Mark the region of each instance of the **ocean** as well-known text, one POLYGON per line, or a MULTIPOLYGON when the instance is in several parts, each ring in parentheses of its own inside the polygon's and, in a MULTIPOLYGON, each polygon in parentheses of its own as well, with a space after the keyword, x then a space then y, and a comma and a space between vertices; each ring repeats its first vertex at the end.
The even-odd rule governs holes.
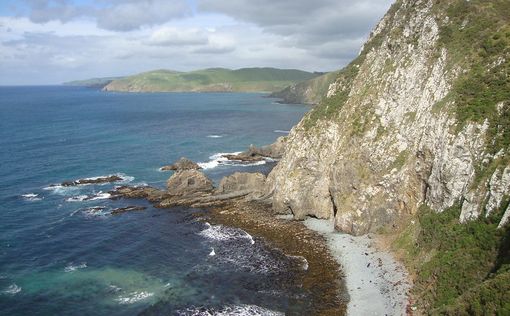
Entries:
POLYGON ((142 201, 109 200, 107 192, 117 185, 149 185, 162 188, 171 174, 158 169, 184 156, 201 163, 206 174, 216 181, 236 171, 252 171, 269 172, 273 164, 231 165, 221 163, 220 154, 243 151, 251 144, 262 145, 271 143, 297 123, 309 108, 305 106, 280 104, 262 94, 210 93, 163 93, 145 94, 109 93, 82 87, 49 86, 45 87, 0 87, 0 315, 277 315, 306 310, 308 293, 292 282, 292 272, 302 263, 270 247, 262 240, 239 229, 199 221, 194 214, 203 211, 189 208, 157 209, 142 201), (57 186, 64 181, 116 174, 124 180, 112 184, 69 187, 57 186), (144 211, 113 215, 110 210, 134 204, 147 207, 144 211))

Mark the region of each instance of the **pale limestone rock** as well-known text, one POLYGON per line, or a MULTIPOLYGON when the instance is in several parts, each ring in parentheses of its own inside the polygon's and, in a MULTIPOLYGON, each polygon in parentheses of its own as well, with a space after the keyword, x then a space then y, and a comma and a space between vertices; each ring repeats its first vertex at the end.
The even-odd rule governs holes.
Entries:
POLYGON ((510 222, 510 205, 509 205, 506 210, 498 226, 498 228, 502 228, 510 222))
POLYGON ((489 182, 489 198, 486 205, 486 216, 488 216, 495 210, 499 208, 503 199, 505 195, 510 195, 510 166, 508 166, 502 171, 499 169, 494 172, 489 182))

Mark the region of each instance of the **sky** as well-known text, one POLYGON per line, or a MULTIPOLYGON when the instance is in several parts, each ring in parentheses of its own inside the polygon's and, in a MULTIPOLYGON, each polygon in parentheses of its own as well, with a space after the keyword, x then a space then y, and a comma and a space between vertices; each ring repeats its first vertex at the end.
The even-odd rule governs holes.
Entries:
POLYGON ((389 8, 393 0, 112 0, 0 0, 0 85, 34 85, 57 84, 71 80, 98 77, 123 76, 156 69, 166 69, 186 71, 214 67, 221 67, 235 69, 246 67, 268 67, 302 69, 309 71, 330 71, 340 69, 356 56, 373 28, 389 8))

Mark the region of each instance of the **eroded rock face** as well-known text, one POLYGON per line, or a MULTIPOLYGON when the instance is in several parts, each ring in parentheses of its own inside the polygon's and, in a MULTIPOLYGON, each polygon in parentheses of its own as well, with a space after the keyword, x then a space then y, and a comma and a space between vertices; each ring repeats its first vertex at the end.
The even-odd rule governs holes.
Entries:
POLYGON ((439 213, 459 202, 463 203, 463 220, 476 218, 484 212, 485 193, 489 194, 488 211, 500 205, 503 196, 510 194, 510 186, 503 170, 499 170, 489 185, 476 183, 476 171, 486 157, 488 122, 468 123, 459 128, 452 110, 455 105, 447 96, 463 69, 450 61, 450 53, 439 44, 441 26, 448 21, 444 13, 433 8, 435 2, 427 0, 403 0, 386 15, 373 32, 362 53, 330 87, 327 97, 331 99, 330 105, 326 102, 304 118, 288 135, 285 153, 268 177, 265 193, 273 195, 273 208, 280 213, 292 213, 296 219, 312 216, 323 218, 334 218, 337 230, 359 235, 392 225, 402 217, 414 214, 421 205, 425 204, 439 213), (335 111, 328 111, 328 107, 335 106, 335 111))
POLYGON ((115 188, 113 191, 110 191, 111 199, 117 199, 121 197, 131 199, 146 199, 150 202, 155 203, 162 201, 166 196, 167 192, 148 186, 123 186, 115 188))
POLYGON ((266 177, 260 173, 243 173, 237 172, 233 174, 222 179, 218 187, 215 191, 216 194, 225 194, 242 191, 259 192, 263 192, 266 177))
POLYGON ((196 170, 182 170, 175 173, 168 179, 167 184, 168 193, 171 195, 186 196, 192 195, 198 193, 206 193, 214 190, 213 183, 203 172, 196 170))
POLYGON ((184 157, 182 157, 176 162, 170 165, 165 166, 160 169, 162 171, 173 171, 192 170, 197 170, 202 169, 198 164, 184 157))

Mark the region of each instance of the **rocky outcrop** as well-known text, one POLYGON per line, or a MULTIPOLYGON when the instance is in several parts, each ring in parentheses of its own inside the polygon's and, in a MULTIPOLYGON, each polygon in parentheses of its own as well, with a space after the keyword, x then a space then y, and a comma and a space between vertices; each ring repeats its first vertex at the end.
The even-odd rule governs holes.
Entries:
MULTIPOLYGON (((125 179, 120 176, 116 175, 108 175, 110 176, 99 177, 80 179, 72 181, 65 181, 60 184, 60 186, 67 187, 82 185, 98 184, 102 184, 116 182, 122 181, 125 179)), ((52 185, 49 187, 53 187, 58 185, 52 185)))
POLYGON ((139 206, 126 206, 128 207, 117 208, 112 210, 111 213, 113 215, 117 215, 129 212, 140 211, 147 209, 145 208, 147 207, 139 206))
POLYGON ((198 170, 202 169, 198 164, 184 157, 182 157, 176 162, 170 165, 164 166, 159 169, 162 171, 173 171, 192 170, 198 170))
POLYGON ((149 186, 123 186, 115 188, 113 191, 109 192, 111 197, 109 198, 112 199, 126 198, 129 199, 145 199, 152 203, 159 203, 168 196, 168 193, 162 190, 157 189, 149 186))
MULTIPOLYGON (((443 39, 446 29, 463 27, 446 14, 449 2, 399 0, 377 26, 357 59, 339 73, 337 80, 330 86, 325 100, 307 115, 289 134, 284 155, 268 177, 265 194, 272 194, 274 210, 280 213, 292 213, 297 220, 312 216, 320 218, 334 218, 337 230, 357 235, 392 226, 402 218, 414 214, 422 204, 440 212, 460 203, 463 210, 462 220, 475 218, 484 213, 488 214, 501 205, 502 197, 510 195, 510 188, 504 172, 509 165, 504 158, 495 159, 488 136, 497 126, 491 113, 491 119, 458 119, 463 117, 453 91, 474 65, 469 63, 471 59, 458 59, 458 51, 449 50, 451 43, 443 39), (504 164, 494 172, 482 177, 480 170, 486 173, 496 163, 504 164)), ((507 62, 507 56, 499 56, 483 67, 487 69, 507 62)), ((477 21, 473 19, 462 21, 464 28, 477 21)), ((506 114, 497 107, 500 117, 506 114)))
POLYGON ((239 154, 233 155, 226 155, 222 156, 229 160, 236 161, 245 162, 249 163, 264 160, 268 158, 275 159, 280 159, 282 156, 285 150, 286 136, 280 137, 272 144, 260 147, 251 144, 248 150, 239 154))
MULTIPOLYGON (((253 201, 254 200, 263 200, 261 196, 264 189, 265 175, 258 173, 237 173, 223 178, 220 182, 218 188, 214 189, 213 183, 203 172, 195 170, 182 170, 175 173, 167 180, 167 190, 162 190, 148 186, 126 186, 118 187, 109 193, 111 199, 117 199, 121 198, 132 199, 145 199, 152 203, 157 207, 167 208, 177 206, 208 207, 241 199, 253 201)), ((132 210, 128 208, 127 210, 120 209, 115 213, 122 213, 132 210)))
POLYGON ((175 173, 168 179, 167 184, 168 194, 176 196, 190 196, 198 193, 199 194, 208 193, 214 190, 213 183, 203 172, 195 170, 183 170, 175 173))
POLYGON ((219 185, 215 192, 217 194, 228 194, 234 192, 244 191, 248 191, 252 193, 259 193, 263 192, 266 178, 263 174, 259 173, 243 173, 237 172, 229 176, 225 177, 221 180, 219 185))

